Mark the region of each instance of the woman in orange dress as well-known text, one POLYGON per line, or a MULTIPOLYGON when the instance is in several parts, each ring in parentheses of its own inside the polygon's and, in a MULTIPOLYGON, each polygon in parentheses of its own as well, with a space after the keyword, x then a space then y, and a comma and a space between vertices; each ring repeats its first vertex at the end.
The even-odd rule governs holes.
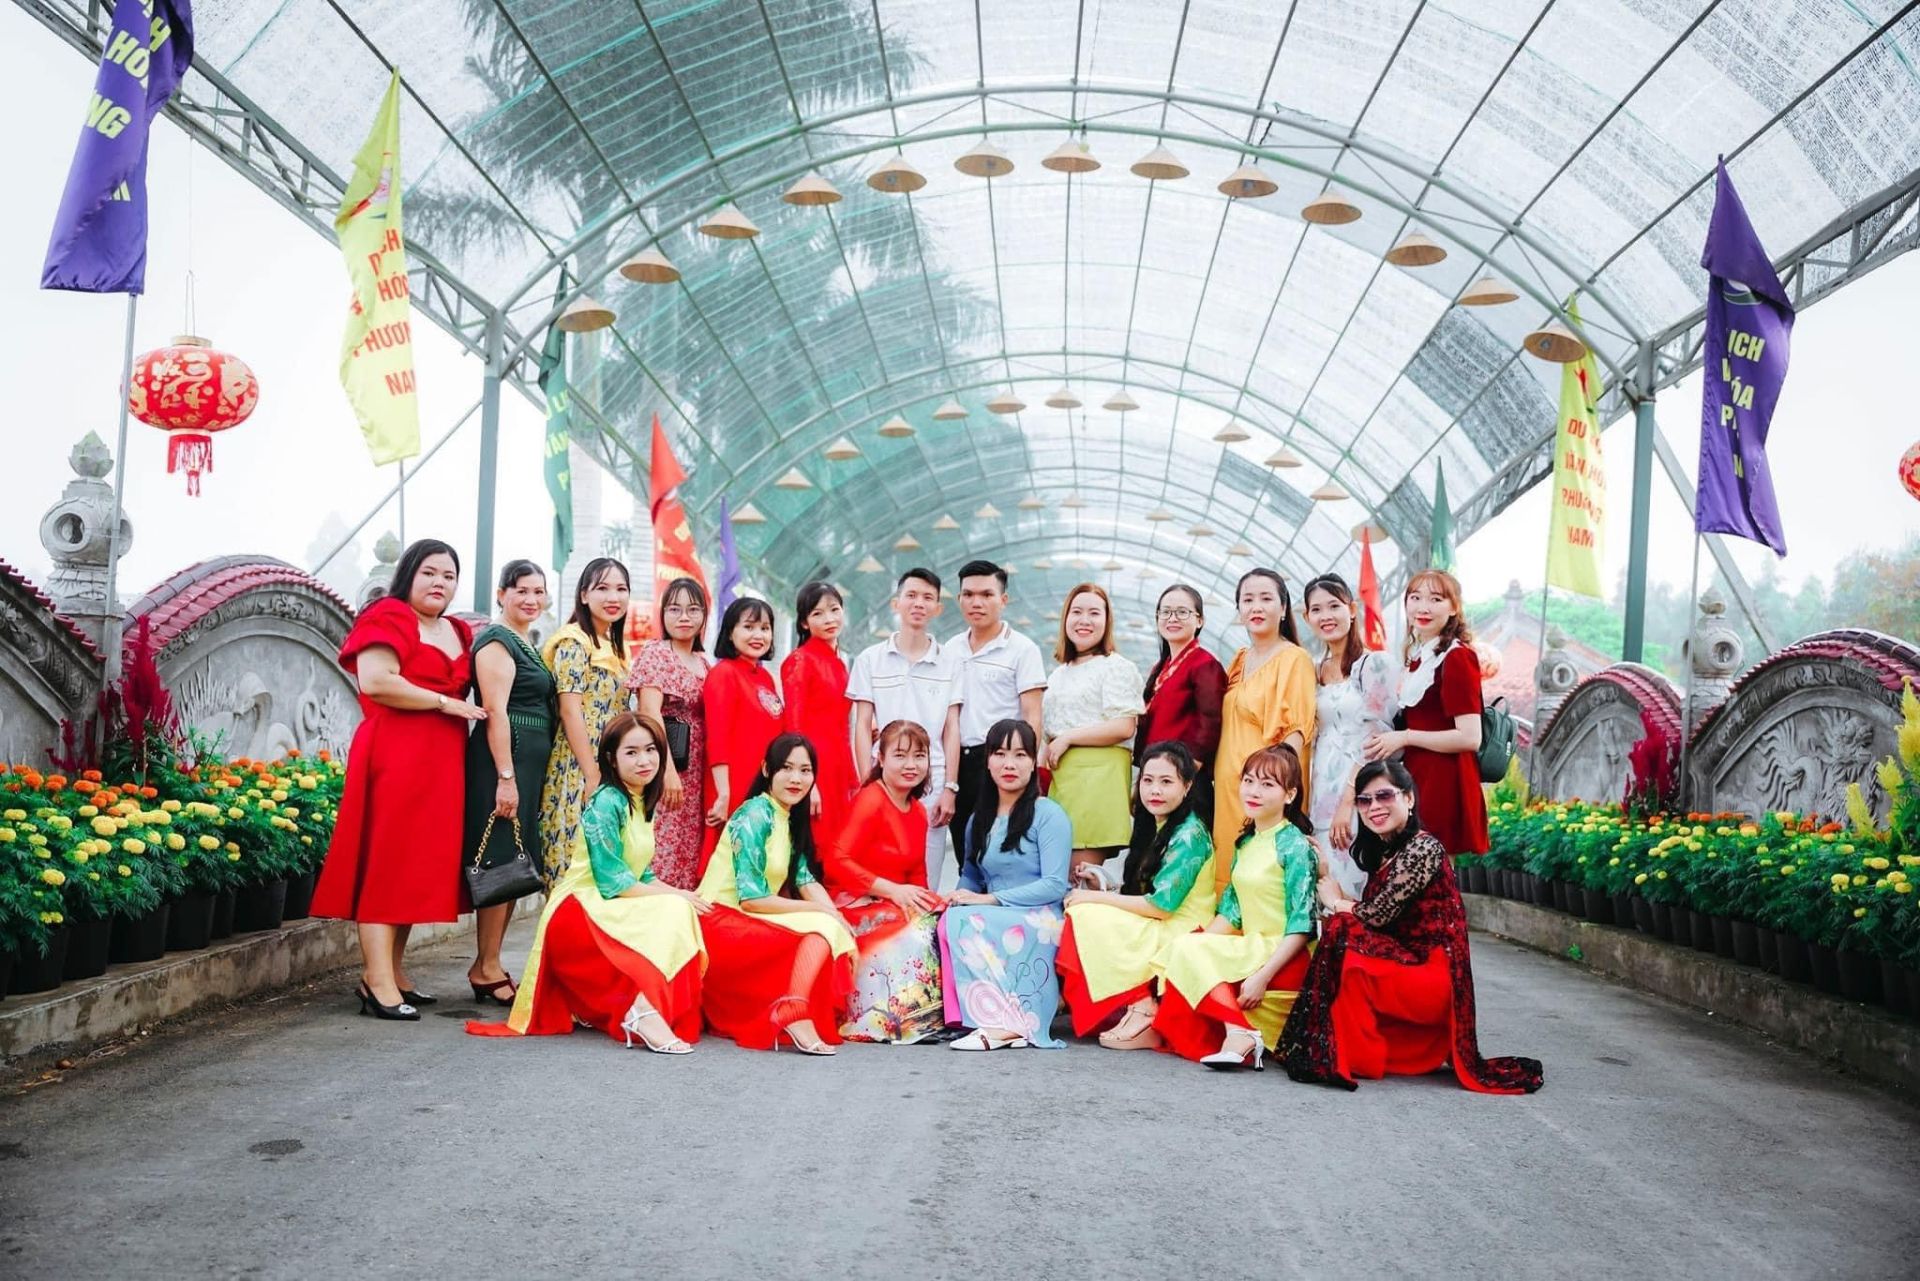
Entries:
POLYGON ((704 682, 701 696, 706 725, 705 761, 706 773, 702 800, 706 824, 701 853, 701 872, 704 876, 727 821, 747 797, 768 744, 780 733, 784 706, 765 663, 773 649, 774 613, 767 601, 743 596, 730 604, 722 617, 714 651, 715 661, 704 682))
POLYGON ((362 610, 340 651, 339 663, 357 682, 363 719, 351 742, 345 786, 331 843, 314 893, 312 915, 356 921, 364 967, 357 993, 361 1011, 383 1019, 418 1020, 418 1007, 437 1000, 413 989, 402 959, 412 924, 454 921, 469 905, 460 871, 465 789, 464 762, 468 727, 488 714, 465 698, 471 679, 471 629, 450 613, 459 583, 459 560, 449 544, 425 538, 408 547, 397 564, 389 593, 362 610))
POLYGON ((807 737, 821 754, 811 816, 822 833, 838 832, 854 792, 860 786, 851 743, 851 703, 847 695, 848 669, 836 646, 845 621, 844 601, 830 582, 818 581, 808 583, 799 591, 796 608, 797 646, 781 665, 781 690, 784 703, 784 729, 807 737))
POLYGON ((925 849, 929 821, 920 800, 929 785, 930 740, 924 729, 912 721, 894 720, 879 735, 879 760, 868 783, 857 793, 825 857, 826 885, 859 944, 853 998, 841 1030, 848 1040, 911 1043, 942 1029, 945 1023, 938 954, 937 928, 942 899, 927 887, 925 849))
POLYGON ((1311 748, 1316 726, 1317 686, 1314 661, 1300 645, 1289 591, 1283 577, 1273 569, 1257 568, 1242 576, 1235 592, 1240 617, 1249 641, 1234 657, 1227 670, 1228 685, 1222 706, 1220 743, 1215 764, 1216 791, 1213 830, 1216 852, 1216 885, 1224 891, 1234 850, 1246 818, 1237 787, 1242 765, 1251 754, 1267 746, 1288 745, 1297 753, 1303 773, 1302 789, 1311 786, 1311 748))

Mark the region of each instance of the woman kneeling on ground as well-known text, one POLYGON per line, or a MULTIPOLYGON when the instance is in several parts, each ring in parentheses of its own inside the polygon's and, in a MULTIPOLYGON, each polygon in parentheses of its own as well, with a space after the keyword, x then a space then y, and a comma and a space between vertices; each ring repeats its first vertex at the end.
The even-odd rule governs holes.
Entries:
POLYGON ((711 909, 694 894, 662 883, 653 874, 654 838, 652 818, 659 805, 667 746, 665 728, 652 716, 622 711, 611 720, 598 740, 595 765, 602 782, 584 809, 572 857, 550 891, 507 1022, 467 1024, 469 1033, 488 1036, 566 1034, 579 1022, 633 1045, 635 1038, 656 1054, 687 1054, 699 1033, 703 947, 697 918, 711 909))
POLYGON ((1450 1061, 1461 1086, 1476 1092, 1503 1094, 1533 1093, 1544 1082, 1540 1061, 1521 1057, 1482 1058, 1479 1050, 1466 918, 1448 853, 1434 836, 1420 828, 1412 775, 1396 759, 1366 763, 1355 777, 1356 806, 1363 822, 1352 852, 1368 879, 1362 899, 1335 902, 1276 1054, 1293 1079, 1356 1089, 1356 1078, 1430 1073, 1450 1061))
POLYGON ((1203 932, 1176 937, 1168 950, 1161 1003, 1152 1025, 1173 1052, 1216 1069, 1261 1068, 1263 1054, 1277 1038, 1306 972, 1308 946, 1313 937, 1318 859, 1302 794, 1303 773, 1298 755, 1285 744, 1259 749, 1245 759, 1238 782, 1238 799, 1248 818, 1234 850, 1229 881, 1216 915, 1203 932))
POLYGON ((1074 869, 1086 888, 1075 889, 1066 899, 1066 925, 1057 962, 1076 1035, 1084 1036, 1125 1010, 1118 1025, 1100 1035, 1100 1045, 1119 1050, 1158 1048, 1162 1038, 1150 1028, 1158 1005, 1150 993, 1173 940, 1205 926, 1215 916, 1214 853, 1208 822, 1212 806, 1200 811, 1196 760, 1182 742, 1172 741, 1151 744, 1143 753, 1136 799, 1150 822, 1136 825, 1119 893, 1102 889, 1095 869, 1074 869))
POLYGON ((809 800, 815 784, 816 758, 812 743, 798 734, 780 734, 768 745, 745 802, 731 813, 697 893, 714 907, 702 924, 709 957, 703 1000, 707 1026, 748 1049, 774 1049, 784 1037, 805 1055, 832 1055, 853 983, 854 938, 823 886, 810 823, 809 800), (783 895, 790 885, 796 898, 783 895))

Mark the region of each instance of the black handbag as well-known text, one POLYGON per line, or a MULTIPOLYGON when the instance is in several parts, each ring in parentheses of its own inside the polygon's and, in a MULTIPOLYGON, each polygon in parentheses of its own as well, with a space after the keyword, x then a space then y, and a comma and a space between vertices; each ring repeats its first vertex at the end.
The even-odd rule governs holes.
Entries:
POLYGON ((688 766, 690 754, 690 724, 684 720, 666 717, 662 722, 666 733, 668 752, 676 770, 685 771, 688 766))
POLYGON ((462 869, 472 904, 476 909, 505 903, 542 890, 544 886, 521 843, 517 818, 509 820, 513 834, 515 851, 511 859, 491 864, 485 862, 497 814, 490 813, 471 863, 462 869))

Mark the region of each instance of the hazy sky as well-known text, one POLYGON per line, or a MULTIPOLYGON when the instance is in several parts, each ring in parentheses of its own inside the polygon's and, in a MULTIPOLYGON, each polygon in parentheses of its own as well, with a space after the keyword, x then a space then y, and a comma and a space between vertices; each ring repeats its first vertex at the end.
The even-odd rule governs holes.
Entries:
MULTIPOLYGON (((261 381, 261 405, 245 426, 216 438, 216 466, 198 499, 184 495, 184 477, 165 475, 165 435, 131 423, 126 502, 137 532, 120 579, 128 596, 197 559, 240 552, 266 553, 304 564, 317 530, 331 513, 355 521, 392 483, 394 469, 372 467, 336 379, 347 286, 338 251, 164 121, 154 129, 149 181, 151 229, 146 293, 140 301, 135 348, 145 351, 184 331, 187 274, 193 272, 197 332, 247 360, 261 381)), ((7 502, 0 506, 0 556, 40 579, 48 566, 37 523, 71 475, 64 458, 89 427, 114 440, 125 298, 39 291, 39 272, 94 68, 13 6, 0 6, 0 47, 25 47, 41 55, 13 60, 0 92, 0 116, 10 120, 10 196, 0 207, 0 328, 7 373, 7 502)), ((1920 286, 1920 255, 1909 254, 1806 313, 1795 332, 1791 373, 1774 422, 1771 451, 1791 554, 1779 567, 1789 582, 1828 572, 1851 549, 1895 543, 1920 526, 1920 506, 1898 486, 1896 460, 1920 432, 1911 397, 1913 299, 1920 286)), ((546 559, 550 513, 540 475, 540 414, 512 391, 503 396, 496 562, 518 554, 546 559)), ((1538 487, 1460 548, 1460 568, 1470 597, 1497 596, 1512 578, 1537 586, 1543 571, 1546 489, 1538 487)), ((409 487, 408 531, 473 545, 478 416, 409 487)), ((430 443, 479 397, 481 367, 429 322, 415 325, 423 440, 430 443)), ((1680 501, 1656 469, 1652 576, 1683 585, 1689 573, 1690 527, 1680 501)), ((1610 580, 1625 564, 1632 436, 1624 423, 1605 435, 1613 510, 1607 550, 1610 580)), ((1664 431, 1691 470, 1697 444, 1698 376, 1665 394, 1658 409, 1664 431)), ((1740 544, 1739 562, 1757 575, 1772 553, 1740 544)), ((364 537, 396 524, 390 508, 364 537)), ((608 503, 624 515, 623 494, 608 503)))

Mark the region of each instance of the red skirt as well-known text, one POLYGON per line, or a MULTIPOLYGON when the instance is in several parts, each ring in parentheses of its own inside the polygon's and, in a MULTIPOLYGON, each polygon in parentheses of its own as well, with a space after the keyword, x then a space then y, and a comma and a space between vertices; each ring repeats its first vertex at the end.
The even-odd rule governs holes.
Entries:
MULTIPOLYGON (((1232 998, 1221 996, 1219 985, 1204 997, 1197 1008, 1188 1005, 1184 997, 1170 984, 1164 984, 1160 1004, 1152 1025, 1163 1037, 1165 1050, 1194 1061, 1220 1050, 1227 1026, 1249 1028, 1253 1026, 1244 1012, 1232 998)), ((1269 982, 1268 991, 1299 991, 1304 984, 1310 959, 1310 952, 1304 948, 1269 982)))
MULTIPOLYGON (((1386 1075, 1421 1075, 1437 1070, 1451 1058, 1453 1033, 1451 978, 1444 949, 1435 947, 1422 964, 1410 965, 1349 950, 1344 955, 1339 990, 1332 1006, 1335 1055, 1339 1072, 1351 1080, 1380 1079, 1386 1075)), ((1477 1088, 1462 1076, 1462 1084, 1477 1088)))
POLYGON ((598 928, 575 897, 560 903, 547 921, 529 1021, 524 1033, 516 1033, 504 1022, 468 1021, 466 1031, 477 1036, 554 1035, 570 1033, 578 1020, 624 1042, 621 1024, 637 997, 643 995, 680 1038, 690 1043, 698 1040, 701 1022, 701 965, 697 954, 674 977, 663 976, 653 963, 598 928))
POLYGON ((1091 997, 1077 949, 1073 918, 1068 915, 1054 965, 1061 981, 1063 997, 1070 1010, 1074 1035, 1084 1037, 1101 1028, 1135 1001, 1150 995, 1153 983, 1148 981, 1098 1001, 1091 997))
POLYGON ((310 905, 313 916, 395 925, 454 921, 470 904, 461 868, 465 790, 466 722, 433 711, 405 712, 382 708, 369 715, 355 731, 334 833, 310 905))
MULTIPOLYGON (((700 921, 708 958, 702 1001, 706 1027, 745 1048, 769 1050, 774 1046, 776 1029, 771 1018, 775 1001, 787 995, 798 949, 809 934, 794 931, 727 905, 716 905, 700 921)), ((806 994, 809 1016, 819 1037, 829 1045, 841 1043, 839 1028, 848 1009, 854 985, 853 956, 831 957, 806 994)))

